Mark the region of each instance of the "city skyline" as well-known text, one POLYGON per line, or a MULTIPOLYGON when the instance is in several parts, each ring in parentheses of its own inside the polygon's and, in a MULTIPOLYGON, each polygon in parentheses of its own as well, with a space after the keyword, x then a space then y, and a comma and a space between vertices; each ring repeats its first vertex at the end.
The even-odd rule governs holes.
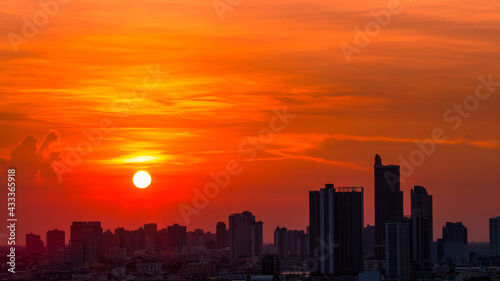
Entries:
MULTIPOLYGON (((376 153, 374 171, 375 178, 375 182, 377 182, 377 172, 380 168, 387 167, 390 169, 388 171, 383 170, 378 177, 385 182, 387 180, 393 180, 395 175, 399 172, 399 167, 391 164, 387 165, 381 165, 381 157, 376 153), (387 177, 387 176, 387 171, 393 176, 387 177), (397 167, 397 171, 393 169, 397 167)), ((413 196, 413 190, 421 190, 423 187, 416 185, 405 193, 401 191, 404 202, 404 216, 410 216, 412 213, 411 198, 405 198, 413 196), (405 211, 409 209, 410 210, 408 213, 405 211)), ((272 244, 274 238, 272 229, 268 229, 264 226, 264 242, 267 243, 272 244)), ((282 227, 286 227, 292 229, 300 229, 305 230, 308 225, 309 219, 309 215, 307 212, 307 220, 304 226, 297 226, 297 224, 293 224, 292 226, 288 226, 282 223, 280 225, 279 220, 277 226, 282 225, 282 227)), ((164 215, 160 218, 160 214, 158 214, 155 222, 149 222, 160 226, 165 223, 165 228, 167 227, 164 215)), ((370 217, 370 211, 374 218, 375 213, 375 209, 372 210, 366 210, 366 205, 370 205, 370 203, 366 202, 366 191, 365 191, 364 199, 365 203, 364 208, 364 216, 366 216, 367 212, 370 217)), ((211 226, 208 228, 199 227, 195 226, 189 226, 190 231, 197 229, 203 229, 215 233, 216 228, 215 226, 211 226)), ((432 227, 434 231, 432 236, 436 237, 440 237, 441 231, 439 227, 432 227)), ((170 224, 177 224, 188 226, 188 225, 182 223, 182 220, 170 222, 170 224)), ((46 230, 56 229, 59 228, 67 231, 70 228, 64 229, 64 226, 59 225, 58 227, 53 227, 46 230)), ((486 235, 482 235, 487 238, 485 240, 477 241, 475 242, 488 242, 489 236, 489 231, 486 235)), ((86 218, 79 221, 101 221, 98 219, 88 219, 86 218)), ((464 220, 451 220, 445 218, 445 222, 456 221, 462 222, 464 220)), ((389 189, 396 188, 393 190, 398 190, 399 186, 391 187, 388 186, 384 187, 389 189)), ((221 222, 222 220, 219 218, 213 218, 214 222, 221 222)), ((366 223, 366 218, 365 220, 365 225, 374 225, 374 221, 366 223)), ((124 225, 115 225, 117 226, 108 229, 113 229, 117 228, 124 227, 124 225)), ((1 241, 0 239, 0 243, 4 244, 8 241, 1 241)), ((486 223, 487 227, 489 227, 489 223, 487 220, 486 223)), ((140 224, 138 227, 142 227, 144 225, 140 224)), ((227 222, 229 225, 229 220, 222 222, 227 222)), ((28 230, 28 232, 33 232, 33 230, 28 230)), ((66 241, 68 241, 69 237, 66 237, 66 241)), ((297 216, 300 217, 304 215, 304 214, 297 216)), ((129 224, 129 228, 133 229, 129 224)), ((19 241, 23 241, 22 237, 19 241)), ((385 233, 385 226, 383 229, 385 233)), ((303 201, 307 203, 307 200, 303 201)))
MULTIPOLYGON (((363 0, 359 2, 304 1, 254 1, 234 7, 221 18, 212 2, 197 0, 187 3, 179 0, 109 1, 103 3, 87 0, 71 3, 61 0, 55 12, 36 2, 10 1, 2 6, 1 49, 3 82, 0 88, 0 170, 17 165, 24 188, 19 191, 26 205, 17 211, 25 223, 18 225, 20 233, 45 230, 44 223, 58 217, 55 227, 64 228, 73 220, 101 220, 111 226, 140 226, 143 220, 176 222, 208 229, 212 218, 247 209, 268 223, 299 229, 307 223, 307 203, 301 200, 308 190, 332 181, 341 186, 365 186, 365 223, 374 224, 372 157, 378 152, 386 162, 402 166, 405 214, 410 214, 408 193, 416 185, 424 186, 432 193, 436 202, 434 219, 438 226, 449 220, 462 221, 470 228, 472 240, 487 241, 488 224, 476 218, 496 215, 495 198, 500 197, 498 163, 500 156, 500 134, 498 130, 499 82, 497 51, 500 14, 496 2, 463 1, 459 3, 447 0, 395 1, 396 11, 388 12, 388 1, 363 0), (185 221, 178 205, 192 206, 194 195, 213 180, 210 173, 224 171, 228 161, 238 161, 241 169, 207 206, 185 221), (134 173, 147 170, 153 179, 149 187, 139 190, 132 183, 134 173), (379 32, 362 49, 358 46, 366 28, 382 19, 379 32), (347 45, 356 47, 347 61, 345 51, 347 45), (42 27, 33 24, 45 18, 49 21, 42 27), (286 215, 292 209, 299 214, 292 219, 286 215), (278 196, 283 199, 278 208, 273 207, 278 196), (141 12, 125 17, 132 10, 141 12), (462 208, 465 201, 472 208, 462 208)), ((272 241, 271 233, 265 230, 265 241, 272 241)))
POLYGON ((0 244, 8 270, 0 273, 0 279, 142 280, 257 281, 309 281, 357 279, 361 281, 493 278, 500 277, 500 176, 499 169, 500 149, 500 0, 357 0, 273 0, 77 0, 7 0, 0 8, 0 176, 3 227, 0 231, 0 244))

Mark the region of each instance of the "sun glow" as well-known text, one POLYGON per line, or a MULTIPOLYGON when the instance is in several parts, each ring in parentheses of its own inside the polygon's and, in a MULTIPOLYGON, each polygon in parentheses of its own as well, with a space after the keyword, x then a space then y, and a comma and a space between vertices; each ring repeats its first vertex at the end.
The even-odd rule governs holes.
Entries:
POLYGON ((139 171, 134 175, 133 180, 134 185, 139 188, 145 188, 149 186, 151 182, 151 176, 145 171, 139 171))

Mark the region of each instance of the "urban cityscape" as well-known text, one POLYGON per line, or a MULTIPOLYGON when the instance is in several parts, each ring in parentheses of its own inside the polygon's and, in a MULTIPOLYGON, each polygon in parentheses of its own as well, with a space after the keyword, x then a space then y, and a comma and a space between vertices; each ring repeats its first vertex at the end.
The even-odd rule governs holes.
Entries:
POLYGON ((214 218, 216 233, 206 232, 202 229, 188 230, 186 226, 176 223, 169 226, 151 222, 134 230, 122 228, 108 229, 98 221, 74 221, 70 227, 70 233, 56 229, 41 233, 26 233, 26 247, 17 247, 15 255, 15 267, 10 273, 7 269, 12 259, 10 247, 2 247, 2 267, 1 280, 86 280, 93 281, 116 280, 241 280, 245 281, 316 280, 500 280, 500 214, 477 219, 489 221, 489 243, 469 243, 467 225, 459 221, 448 222, 444 225, 435 225, 433 221, 433 202, 432 190, 428 190, 423 186, 414 186, 410 191, 411 214, 404 214, 403 201, 404 196, 400 186, 400 165, 383 165, 381 156, 376 154, 373 168, 375 200, 375 225, 364 225, 364 187, 352 186, 340 187, 332 183, 325 183, 324 187, 312 188, 303 200, 309 200, 309 224, 302 229, 290 229, 282 225, 267 225, 248 210, 230 214, 225 218, 214 218), (274 229, 274 244, 264 243, 263 228, 274 229), (442 237, 433 237, 433 227, 442 228, 442 237))

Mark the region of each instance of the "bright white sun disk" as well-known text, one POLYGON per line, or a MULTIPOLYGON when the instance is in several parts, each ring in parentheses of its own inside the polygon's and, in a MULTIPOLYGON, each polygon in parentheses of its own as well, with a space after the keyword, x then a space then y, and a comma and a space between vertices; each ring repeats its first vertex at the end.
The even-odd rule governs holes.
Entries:
POLYGON ((151 182, 151 176, 145 171, 139 171, 134 175, 133 180, 134 185, 139 188, 145 188, 149 186, 151 182))

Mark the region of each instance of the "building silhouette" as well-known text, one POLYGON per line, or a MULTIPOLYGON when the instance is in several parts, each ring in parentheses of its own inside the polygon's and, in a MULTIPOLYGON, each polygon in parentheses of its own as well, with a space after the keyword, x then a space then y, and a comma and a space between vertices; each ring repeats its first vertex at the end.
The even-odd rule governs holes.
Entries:
POLYGON ((263 255, 262 262, 262 274, 265 275, 273 275, 276 273, 280 274, 280 261, 279 257, 275 254, 276 251, 274 246, 272 245, 268 245, 265 250, 263 255))
POLYGON ((386 223, 394 220, 403 217, 403 193, 400 189, 400 167, 397 165, 383 165, 381 158, 377 153, 375 160, 374 168, 375 212, 375 255, 380 258, 385 257, 384 251, 385 249, 385 233, 386 223))
POLYGON ((172 251, 176 254, 178 255, 183 254, 187 244, 186 243, 187 238, 186 233, 186 226, 182 226, 176 223, 176 224, 167 227, 167 239, 168 249, 172 251))
POLYGON ((274 232, 274 243, 275 253, 280 259, 288 257, 289 247, 289 238, 288 231, 286 227, 280 228, 278 225, 274 232))
POLYGON ((410 257, 412 261, 421 263, 423 262, 431 262, 431 250, 433 239, 433 217, 432 196, 428 194, 425 188, 420 186, 415 186, 411 191, 411 221, 410 227, 411 231, 410 236, 410 257))
POLYGON ((398 218, 390 222, 386 222, 386 231, 385 235, 386 239, 386 274, 390 280, 409 280, 409 262, 410 258, 409 247, 410 243, 409 242, 410 238, 409 231, 409 222, 407 218, 403 217, 404 218, 398 218))
POLYGON ((61 230, 55 229, 54 230, 50 230, 46 232, 46 242, 47 252, 52 253, 59 249, 63 249, 65 246, 65 232, 61 230))
POLYGON ((216 235, 217 249, 222 249, 227 247, 228 245, 228 231, 225 223, 223 222, 218 222, 216 226, 216 235))
POLYGON ((71 258, 73 262, 78 264, 91 263, 96 261, 99 254, 101 250, 102 242, 102 236, 103 230, 101 226, 101 222, 73 222, 70 228, 70 236, 71 258))
POLYGON ((332 184, 327 184, 319 191, 309 191, 310 201, 310 244, 316 247, 310 249, 311 253, 320 252, 319 258, 317 261, 320 265, 314 274, 335 275, 356 275, 363 270, 363 246, 362 248, 364 219, 363 210, 363 187, 336 187, 332 184))
POLYGON ((230 254, 230 258, 234 259, 246 257, 251 257, 255 255, 262 256, 262 249, 263 233, 262 222, 255 222, 255 217, 250 211, 243 211, 245 212, 232 214, 229 217, 229 234, 230 254))
POLYGON ((500 257, 500 216, 496 217, 490 218, 489 222, 489 226, 490 236, 489 234, 490 240, 490 246, 491 250, 490 251, 490 255, 493 257, 500 257))
POLYGON ((438 249, 438 260, 449 260, 463 262, 467 262, 469 257, 467 244, 468 243, 467 236, 467 229, 462 222, 458 222, 454 223, 448 221, 444 227, 443 225, 442 234, 442 239, 438 239, 437 243, 438 249))
POLYGON ((157 236, 157 224, 155 223, 144 224, 144 245, 146 250, 155 251, 156 247, 155 243, 157 236))
POLYGON ((363 236, 363 240, 364 258, 366 259, 373 258, 374 256, 375 235, 375 226, 371 225, 367 225, 364 229, 363 236))
POLYGON ((27 234, 26 235, 26 251, 30 253, 42 253, 44 245, 41 239, 41 237, 42 236, 31 233, 27 234))
POLYGON ((252 247, 252 257, 262 257, 263 253, 263 221, 259 221, 257 222, 252 223, 252 241, 251 239, 252 247))

